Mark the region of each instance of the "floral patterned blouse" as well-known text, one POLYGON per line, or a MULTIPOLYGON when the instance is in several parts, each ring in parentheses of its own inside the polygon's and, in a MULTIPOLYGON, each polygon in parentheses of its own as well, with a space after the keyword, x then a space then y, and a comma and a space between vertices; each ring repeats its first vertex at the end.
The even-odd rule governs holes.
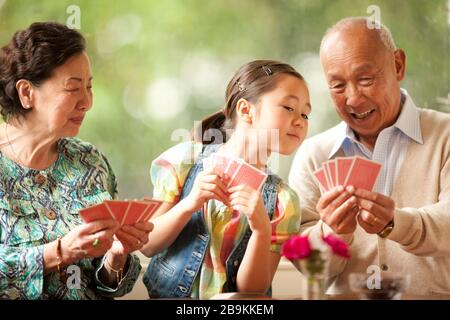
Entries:
POLYGON ((50 273, 44 276, 43 263, 43 254, 44 244, 56 240, 58 236, 63 236, 82 222, 78 213, 80 209, 115 197, 117 190, 115 176, 105 156, 92 145, 75 138, 65 138, 58 141, 58 157, 54 164, 45 170, 34 170, 19 165, 0 153, 0 299, 93 299, 110 298, 123 295, 131 290, 139 274, 140 268, 139 259, 133 255, 128 256, 128 272, 116 288, 109 288, 99 280, 98 274, 103 265, 103 258, 89 258, 80 260, 76 264, 79 268, 72 267, 80 277, 78 283, 71 272, 67 282, 63 282, 57 273, 50 273))
MULTIPOLYGON (((199 276, 194 284, 191 297, 193 298, 208 299, 212 296, 223 292, 223 286, 226 281, 226 260, 234 248, 239 242, 246 230, 248 224, 246 216, 226 206, 221 201, 209 200, 207 206, 205 221, 206 225, 211 235, 211 239, 202 266, 199 276)), ((185 142, 177 145, 166 151, 153 161, 150 172, 151 178, 154 188, 153 198, 172 203, 178 202, 185 181, 191 168, 197 160, 202 150, 202 144, 191 142, 185 142)), ((286 183, 281 183, 278 191, 276 208, 271 222, 272 230, 272 237, 270 251, 280 253, 282 244, 293 235, 299 233, 300 223, 300 210, 298 196, 286 183)))

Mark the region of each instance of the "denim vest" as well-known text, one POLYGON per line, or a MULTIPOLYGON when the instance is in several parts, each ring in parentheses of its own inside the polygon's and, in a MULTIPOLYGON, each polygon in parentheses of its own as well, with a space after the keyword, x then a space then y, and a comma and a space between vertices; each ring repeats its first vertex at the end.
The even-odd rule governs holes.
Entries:
MULTIPOLYGON (((143 281, 151 298, 161 298, 190 297, 194 282, 200 271, 210 238, 210 234, 204 223, 204 214, 202 209, 194 213, 175 241, 165 250, 153 256, 143 277, 143 281)), ((226 268, 227 280, 223 288, 223 292, 237 292, 236 281, 236 276, 250 237, 252 233, 248 225, 245 233, 238 245, 234 247, 226 262, 226 268)), ((203 170, 203 160, 218 149, 221 145, 216 144, 205 146, 198 159, 189 172, 180 195, 180 200, 186 197, 192 189, 197 174, 203 170)), ((262 190, 262 195, 265 206, 271 220, 276 207, 278 188, 281 180, 278 176, 270 174, 266 180, 262 190)))

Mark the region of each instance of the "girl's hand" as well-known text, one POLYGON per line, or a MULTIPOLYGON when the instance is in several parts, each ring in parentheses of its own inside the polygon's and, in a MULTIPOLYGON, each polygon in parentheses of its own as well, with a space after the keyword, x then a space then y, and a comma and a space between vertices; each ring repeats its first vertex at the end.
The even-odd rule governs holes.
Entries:
POLYGON ((130 253, 141 249, 148 241, 148 237, 149 233, 153 230, 153 223, 149 222, 139 222, 133 225, 126 225, 122 227, 116 232, 114 241, 111 248, 109 249, 109 253, 114 256, 126 256, 130 253))
POLYGON ((267 236, 271 236, 272 230, 269 217, 266 211, 260 192, 245 185, 240 185, 228 189, 230 196, 229 195, 230 203, 230 207, 246 215, 252 232, 261 234, 267 236))
POLYGON ((228 200, 225 183, 224 182, 219 175, 216 174, 212 171, 203 171, 198 174, 196 178, 192 189, 189 195, 184 199, 182 201, 188 210, 193 212, 197 211, 202 208, 204 203, 211 199, 215 199, 220 201, 228 206, 228 200))

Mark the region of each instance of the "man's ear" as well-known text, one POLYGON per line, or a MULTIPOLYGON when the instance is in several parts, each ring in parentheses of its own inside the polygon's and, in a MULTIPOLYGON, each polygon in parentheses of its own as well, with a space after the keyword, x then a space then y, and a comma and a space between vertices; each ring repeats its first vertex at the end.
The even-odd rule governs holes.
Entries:
POLYGON ((254 120, 255 114, 255 110, 254 105, 249 102, 248 100, 242 98, 238 100, 236 107, 237 118, 249 124, 252 124, 254 120))
POLYGON ((401 49, 397 49, 394 53, 395 63, 396 72, 397 76, 397 80, 399 81, 403 80, 405 74, 406 66, 406 56, 405 52, 401 49))
POLYGON ((23 108, 26 109, 31 109, 34 104, 34 88, 30 81, 23 79, 21 79, 16 82, 16 89, 23 108))

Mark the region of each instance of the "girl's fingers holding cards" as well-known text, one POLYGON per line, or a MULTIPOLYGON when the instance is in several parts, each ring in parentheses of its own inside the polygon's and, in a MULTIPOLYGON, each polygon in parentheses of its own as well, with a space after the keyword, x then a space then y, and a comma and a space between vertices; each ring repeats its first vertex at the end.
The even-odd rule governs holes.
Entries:
POLYGON ((210 191, 205 189, 201 190, 201 192, 200 197, 207 201, 207 200, 214 199, 218 200, 223 203, 223 204, 228 205, 228 197, 219 189, 215 187, 211 187, 210 191))
POLYGON ((228 192, 231 193, 239 192, 240 191, 244 191, 249 192, 254 189, 252 189, 250 188, 244 184, 243 184, 228 188, 228 192))
POLYGON ((201 183, 200 186, 201 190, 204 191, 208 192, 208 198, 213 198, 214 196, 215 195, 221 199, 218 200, 227 199, 227 196, 224 190, 223 190, 216 185, 212 183, 201 183), (214 195, 213 196, 211 193, 215 194, 214 195))
POLYGON ((252 193, 248 192, 245 190, 239 190, 241 191, 237 191, 231 192, 229 194, 229 199, 231 200, 239 197, 243 197, 250 198, 252 195, 252 193))
POLYGON ((212 167, 208 168, 206 168, 199 174, 206 175, 204 176, 209 175, 213 175, 214 173, 214 168, 212 167))
POLYGON ((226 193, 226 186, 225 184, 219 176, 214 174, 215 175, 212 175, 204 176, 202 180, 201 180, 203 183, 212 184, 216 186, 222 190, 222 192, 226 193))
POLYGON ((224 173, 221 177, 221 179, 225 186, 229 184, 228 183, 230 182, 231 177, 227 174, 224 173))
POLYGON ((230 199, 239 195, 244 195, 248 197, 257 197, 260 195, 260 191, 254 189, 246 185, 240 185, 229 188, 228 190, 227 190, 230 196, 230 199))
POLYGON ((239 204, 242 205, 246 205, 248 203, 249 199, 248 197, 242 196, 237 196, 232 199, 230 199, 230 204, 231 206, 239 204))
POLYGON ((244 190, 245 186, 244 184, 240 184, 242 185, 238 185, 233 187, 228 188, 228 192, 232 193, 237 191, 241 191, 244 190))
POLYGON ((248 208, 247 206, 240 204, 233 204, 235 205, 231 205, 231 208, 236 211, 240 212, 244 214, 248 214, 249 209, 248 208))

